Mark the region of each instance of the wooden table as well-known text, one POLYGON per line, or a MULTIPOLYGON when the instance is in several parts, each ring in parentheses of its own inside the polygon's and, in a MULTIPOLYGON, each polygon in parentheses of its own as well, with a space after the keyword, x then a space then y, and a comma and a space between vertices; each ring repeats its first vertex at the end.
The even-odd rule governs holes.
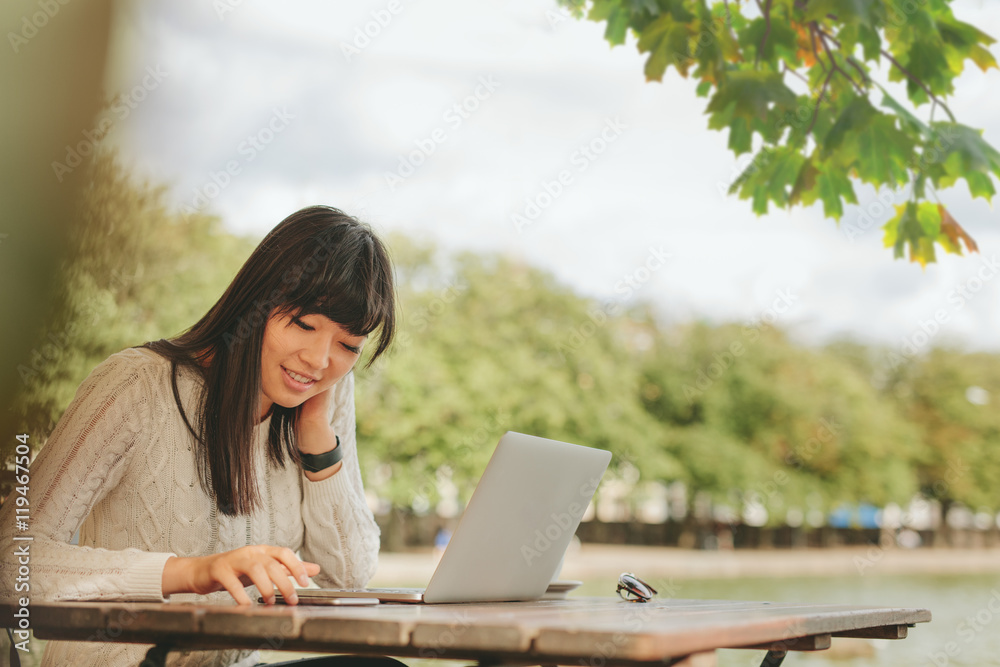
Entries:
MULTIPOLYGON (((687 667, 714 665, 716 648, 751 648, 768 650, 764 665, 779 665, 788 651, 823 650, 835 637, 904 638, 912 624, 931 621, 929 610, 787 603, 666 599, 634 604, 614 598, 570 598, 562 600, 504 603, 435 605, 381 605, 372 607, 262 606, 201 605, 173 603, 77 603, 36 604, 31 606, 32 631, 41 639, 112 641, 156 644, 147 657, 159 665, 170 648, 241 648, 391 655, 405 657, 461 659, 493 665, 555 664, 635 667, 653 662, 687 667)), ((11 619, 15 606, 0 604, 0 618, 11 619)))

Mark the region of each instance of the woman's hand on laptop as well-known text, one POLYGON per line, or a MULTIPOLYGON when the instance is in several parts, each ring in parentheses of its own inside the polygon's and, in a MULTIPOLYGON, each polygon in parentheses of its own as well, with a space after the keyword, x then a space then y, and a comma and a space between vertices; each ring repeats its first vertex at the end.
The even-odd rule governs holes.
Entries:
POLYGON ((252 604, 244 588, 254 584, 268 605, 275 602, 274 587, 278 589, 288 604, 297 604, 297 598, 292 577, 302 586, 308 585, 308 577, 318 574, 320 568, 318 564, 300 560, 291 549, 266 545, 252 545, 225 552, 199 557, 172 557, 167 560, 163 571, 162 588, 164 597, 176 593, 190 593, 205 594, 226 589, 238 604, 252 604))

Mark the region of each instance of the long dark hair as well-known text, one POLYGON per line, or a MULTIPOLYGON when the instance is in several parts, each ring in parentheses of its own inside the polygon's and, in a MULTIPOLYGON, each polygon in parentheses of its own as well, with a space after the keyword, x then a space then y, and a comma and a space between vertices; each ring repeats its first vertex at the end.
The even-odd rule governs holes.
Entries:
MULTIPOLYGON (((260 498, 253 466, 252 435, 259 418, 261 383, 261 355, 265 326, 271 314, 321 314, 344 327, 351 335, 362 336, 378 330, 378 339, 366 365, 370 365, 389 347, 395 332, 395 292, 391 262, 383 244, 367 225, 333 207, 311 206, 294 213, 277 225, 258 245, 220 299, 194 326, 176 338, 160 340, 143 345, 172 361, 172 384, 175 401, 198 446, 198 464, 203 486, 225 515, 247 514, 259 506, 260 498), (177 386, 177 366, 193 368, 205 379, 194 428, 181 402, 177 386)), ((298 410, 273 404, 267 445, 269 461, 283 468, 286 455, 298 462, 294 436, 298 410)))

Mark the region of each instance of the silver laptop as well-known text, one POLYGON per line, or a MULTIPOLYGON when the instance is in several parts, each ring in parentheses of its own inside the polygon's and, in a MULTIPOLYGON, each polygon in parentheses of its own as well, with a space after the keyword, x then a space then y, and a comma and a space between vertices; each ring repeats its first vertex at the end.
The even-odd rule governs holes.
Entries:
POLYGON ((611 459, 608 451, 507 431, 499 442, 426 589, 297 589, 300 603, 308 604, 343 598, 376 598, 382 601, 435 603, 531 600, 544 595, 611 459))

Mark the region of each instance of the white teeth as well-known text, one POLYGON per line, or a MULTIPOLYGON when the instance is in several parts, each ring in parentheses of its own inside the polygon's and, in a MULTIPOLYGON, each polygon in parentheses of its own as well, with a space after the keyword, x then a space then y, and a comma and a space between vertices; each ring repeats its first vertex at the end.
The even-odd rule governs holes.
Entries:
POLYGON ((285 369, 289 376, 298 382, 302 383, 307 384, 314 382, 314 380, 296 373, 288 369, 285 369))

